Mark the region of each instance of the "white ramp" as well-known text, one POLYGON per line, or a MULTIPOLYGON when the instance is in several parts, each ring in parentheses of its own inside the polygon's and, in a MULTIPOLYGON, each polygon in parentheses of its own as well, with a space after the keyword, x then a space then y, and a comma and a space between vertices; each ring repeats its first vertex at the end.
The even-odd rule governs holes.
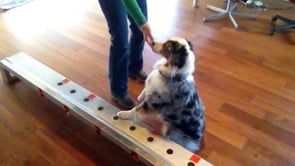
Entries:
POLYGON ((39 94, 45 96, 64 108, 69 113, 77 117, 93 127, 94 131, 102 134, 123 148, 135 158, 140 159, 149 165, 164 166, 168 165, 179 166, 212 166, 210 163, 173 142, 166 139, 160 136, 155 135, 145 128, 134 124, 131 121, 118 119, 115 115, 119 110, 98 96, 58 73, 24 53, 20 53, 6 58, 0 61, 0 68, 5 82, 12 83, 15 79, 19 79, 30 84, 39 91, 39 94))

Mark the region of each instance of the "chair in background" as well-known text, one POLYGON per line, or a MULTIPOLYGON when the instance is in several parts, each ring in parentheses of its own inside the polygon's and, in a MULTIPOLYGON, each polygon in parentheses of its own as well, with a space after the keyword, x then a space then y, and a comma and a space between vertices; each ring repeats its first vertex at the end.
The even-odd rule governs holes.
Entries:
POLYGON ((198 7, 199 5, 199 0, 193 0, 193 7, 198 7))
POLYGON ((232 3, 232 0, 227 0, 227 5, 226 9, 224 9, 210 5, 206 5, 207 8, 216 12, 219 12, 216 14, 210 15, 203 18, 204 21, 220 19, 220 18, 227 17, 227 15, 230 19, 234 27, 234 28, 238 28, 238 25, 233 16, 245 17, 246 18, 255 19, 256 17, 256 15, 243 13, 238 12, 234 12, 238 4, 236 3, 232 3))
POLYGON ((272 20, 273 22, 277 20, 278 19, 286 23, 285 25, 276 26, 271 29, 270 31, 270 35, 274 35, 274 33, 278 31, 287 30, 293 28, 295 28, 295 20, 292 20, 285 17, 278 15, 276 15, 272 17, 272 20))

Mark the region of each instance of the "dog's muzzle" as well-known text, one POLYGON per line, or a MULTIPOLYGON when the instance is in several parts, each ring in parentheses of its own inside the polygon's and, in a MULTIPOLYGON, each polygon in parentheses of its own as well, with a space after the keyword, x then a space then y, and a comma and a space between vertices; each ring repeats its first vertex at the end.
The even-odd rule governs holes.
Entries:
POLYGON ((162 49, 163 45, 163 43, 154 42, 152 46, 153 51, 157 53, 160 53, 162 49))

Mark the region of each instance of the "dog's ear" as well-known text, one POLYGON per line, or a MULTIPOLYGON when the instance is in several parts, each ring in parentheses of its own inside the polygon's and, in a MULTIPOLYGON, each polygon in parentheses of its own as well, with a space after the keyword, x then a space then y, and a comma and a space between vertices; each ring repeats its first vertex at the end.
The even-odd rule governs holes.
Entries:
POLYGON ((179 54, 178 67, 181 68, 183 67, 186 61, 188 53, 187 50, 184 45, 181 45, 181 46, 178 51, 179 54))
POLYGON ((186 40, 187 42, 191 51, 193 51, 193 47, 191 43, 187 38, 186 40))

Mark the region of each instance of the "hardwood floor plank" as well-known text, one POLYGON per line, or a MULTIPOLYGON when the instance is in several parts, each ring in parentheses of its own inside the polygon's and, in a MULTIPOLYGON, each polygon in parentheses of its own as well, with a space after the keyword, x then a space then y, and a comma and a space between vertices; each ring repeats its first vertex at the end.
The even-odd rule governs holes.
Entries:
POLYGON ((237 163, 239 162, 234 161, 231 159, 227 157, 226 157, 223 155, 214 151, 209 155, 208 160, 209 160, 215 165, 224 165, 237 166, 241 166, 241 164, 237 163))
POLYGON ((257 91, 257 88, 267 91, 273 92, 273 93, 289 99, 294 101, 294 92, 288 89, 284 88, 285 84, 286 84, 287 80, 279 75, 273 72, 268 71, 256 65, 251 64, 242 60, 242 61, 237 58, 233 58, 233 56, 211 54, 207 54, 200 58, 200 61, 197 62, 197 69, 204 67, 208 68, 213 69, 214 72, 219 73, 230 76, 246 83, 248 82, 251 88, 247 89, 249 90, 257 91))
POLYGON ((79 43, 85 47, 97 52, 97 53, 101 53, 100 51, 105 49, 105 47, 101 45, 97 45, 96 42, 91 41, 88 39, 84 37, 83 36, 80 31, 78 33, 76 32, 69 31, 65 29, 66 30, 56 30, 61 33, 62 33, 67 37, 70 39, 75 41, 79 43))
POLYGON ((270 136, 254 128, 250 127, 243 123, 238 121, 236 121, 229 126, 227 126, 232 132, 236 132, 246 137, 250 140, 256 143, 261 145, 261 146, 269 148, 270 150, 275 152, 283 156, 287 159, 293 163, 295 158, 295 148, 286 144, 285 144, 278 140, 274 139, 270 136))
POLYGON ((0 55, 3 56, 3 57, 12 55, 18 52, 18 50, 13 47, 9 44, 6 43, 6 41, 1 41, 0 44, 0 49, 1 47, 0 51, 0 55))
POLYGON ((243 150, 243 152, 249 154, 253 156, 259 160, 263 161, 267 165, 279 165, 290 166, 292 165, 292 161, 289 160, 289 161, 283 156, 282 155, 268 149, 252 141, 248 141, 243 150))
POLYGON ((79 161, 71 156, 72 155, 68 153, 58 145, 52 140, 47 137, 42 133, 43 132, 37 131, 35 135, 33 137, 29 137, 24 140, 32 145, 31 146, 38 148, 40 155, 50 162, 53 165, 57 165, 55 164, 60 163, 63 165, 78 165, 79 163, 79 161))
POLYGON ((242 149, 244 145, 245 145, 247 141, 247 137, 244 136, 240 134, 227 129, 226 127, 217 123, 209 118, 207 118, 206 121, 206 130, 210 133, 230 144, 234 146, 239 149, 242 149))
POLYGON ((253 98, 255 94, 254 92, 255 88, 252 88, 252 86, 246 83, 235 78, 225 74, 216 70, 211 70, 211 69, 207 67, 203 67, 199 66, 196 73, 198 79, 196 80, 204 82, 217 89, 219 94, 226 94, 233 95, 233 94, 242 101, 249 101, 253 98), (211 75, 206 74, 211 72, 211 75))
POLYGON ((225 103, 220 109, 220 111, 232 117, 237 120, 246 124, 252 127, 253 128, 258 130, 269 135, 269 136, 273 137, 282 142, 290 146, 291 146, 295 147, 295 142, 294 137, 295 139, 295 134, 289 132, 283 129, 273 125, 262 119, 259 119, 251 115, 246 113, 246 112, 235 107, 229 104, 225 103))
POLYGON ((77 41, 72 40, 65 36, 61 33, 51 30, 47 30, 47 32, 40 35, 38 37, 36 40, 41 42, 41 44, 45 47, 50 50, 59 50, 63 48, 68 48, 77 49, 75 50, 80 49, 84 47, 79 43, 75 42, 77 41), (44 40, 45 39, 47 40, 44 40))
POLYGON ((290 80, 289 82, 288 80, 284 87, 294 92, 295 90, 295 81, 290 80))
MULTIPOLYGON (((220 160, 224 160, 231 159, 230 163, 231 162, 235 163, 239 163, 242 165, 252 166, 253 165, 264 165, 264 162, 254 157, 247 153, 244 153, 240 150, 230 144, 211 134, 212 133, 205 132, 205 140, 204 151, 203 149, 198 153, 201 155, 210 157, 211 152, 215 151, 216 153, 221 154, 226 158, 220 160), (207 150, 210 149, 210 151, 207 150), (205 154, 202 153, 207 153, 205 154)), ((216 163, 216 165, 219 165, 221 163, 216 163)))
POLYGON ((205 113, 206 117, 208 117, 213 120, 217 122, 217 123, 221 125, 226 126, 230 124, 234 121, 234 118, 223 113, 217 110, 220 110, 218 109, 213 109, 209 107, 206 107, 205 113))
POLYGON ((229 103, 241 109, 246 110, 248 111, 246 112, 258 118, 263 118, 265 114, 267 111, 266 109, 257 107, 255 104, 252 104, 247 101, 240 100, 240 98, 238 97, 233 97, 236 93, 231 94, 227 93, 220 92, 218 88, 217 90, 216 87, 211 86, 205 82, 199 82, 201 81, 197 82, 197 87, 199 87, 200 91, 200 96, 205 99, 204 100, 205 105, 208 105, 210 108, 218 110, 224 103, 225 102, 229 103))
POLYGON ((278 127, 282 128, 287 131, 291 133, 295 134, 295 121, 294 119, 290 117, 291 118, 287 117, 283 117, 279 115, 275 114, 271 112, 267 112, 264 119, 268 122, 278 127))
POLYGON ((268 111, 273 113, 290 119, 295 120, 294 113, 295 103, 294 102, 281 97, 279 97, 275 95, 271 95, 271 92, 269 95, 263 94, 256 95, 251 102, 251 104, 255 105, 261 108, 268 110, 268 111))
POLYGON ((2 156, 4 157, 3 161, 1 158, 0 163, 2 165, 8 166, 13 165, 38 165, 51 166, 52 164, 41 155, 40 155, 39 151, 35 150, 35 149, 28 146, 26 145, 30 143, 28 142, 23 142, 23 140, 18 138, 19 137, 13 137, 8 141, 1 145, 3 146, 7 145, 9 146, 5 148, 4 151, 7 152, 6 156, 2 156))

